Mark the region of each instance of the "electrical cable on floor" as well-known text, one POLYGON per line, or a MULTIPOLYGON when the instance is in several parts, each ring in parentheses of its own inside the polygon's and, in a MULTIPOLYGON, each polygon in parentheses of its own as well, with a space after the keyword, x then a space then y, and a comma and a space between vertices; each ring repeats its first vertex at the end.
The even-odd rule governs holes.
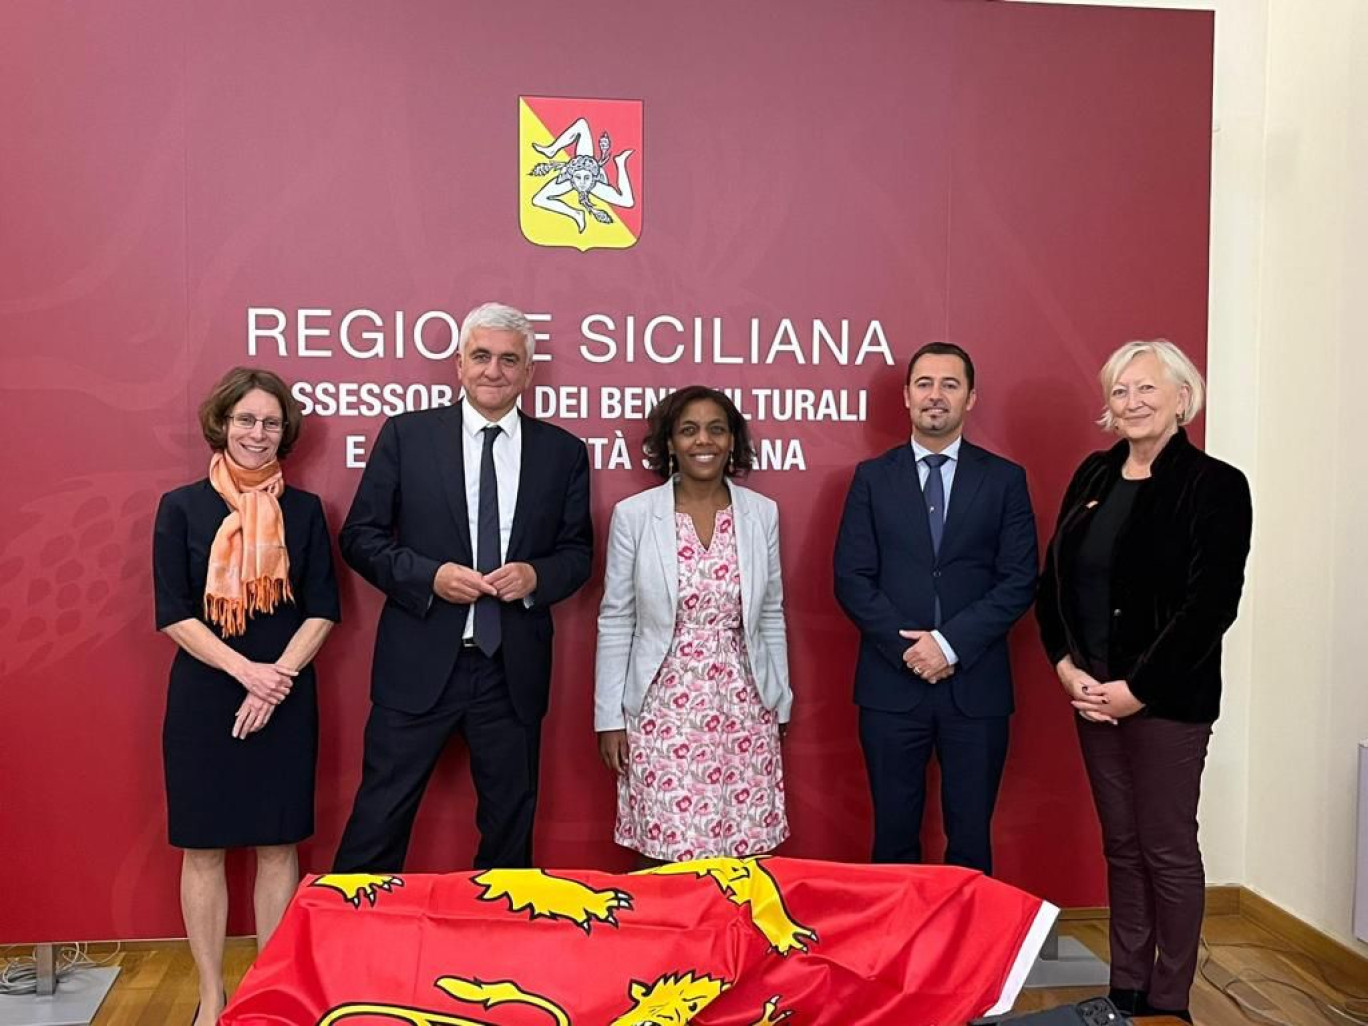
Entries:
POLYGON ((1324 967, 1311 956, 1295 948, 1286 948, 1259 942, 1218 942, 1213 945, 1208 946, 1224 948, 1247 948, 1267 951, 1289 957, 1293 960, 1302 962, 1331 990, 1347 995, 1346 1004, 1368 1004, 1368 994, 1359 994, 1331 980, 1324 967))
POLYGON ((1315 961, 1299 952, 1264 944, 1241 942, 1210 944, 1203 936, 1201 943, 1204 953, 1198 967, 1199 974, 1216 990, 1234 1004, 1249 1019, 1274 1026, 1305 1026, 1281 1018, 1255 1006, 1247 999, 1232 990, 1239 985, 1253 986, 1256 982, 1282 987, 1295 992, 1307 1000, 1326 1016, 1330 1022, 1342 1021, 1359 1026, 1368 1026, 1368 1016, 1351 1010, 1349 1004, 1363 1003, 1365 999, 1333 984, 1315 961), (1223 984, 1214 979, 1206 968, 1212 959, 1213 948, 1253 948, 1307 959, 1326 986, 1349 996, 1345 1005, 1340 1007, 1294 983, 1268 975, 1261 970, 1253 969, 1238 973, 1227 969, 1233 978, 1223 984))
MULTIPOLYGON (((36 994, 38 977, 36 955, 10 957, 0 968, 0 995, 21 995, 36 994)), ((61 946, 57 951, 54 966, 56 979, 60 982, 83 970, 108 965, 119 955, 123 946, 119 942, 110 954, 100 959, 90 957, 87 942, 61 946)), ((11 950, 18 945, 12 945, 4 950, 11 950)))

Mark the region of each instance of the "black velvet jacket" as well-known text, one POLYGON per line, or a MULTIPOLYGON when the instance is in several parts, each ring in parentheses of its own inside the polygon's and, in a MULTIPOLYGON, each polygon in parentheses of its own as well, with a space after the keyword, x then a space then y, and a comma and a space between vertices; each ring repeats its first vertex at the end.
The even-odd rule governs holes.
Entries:
MULTIPOLYGON (((1153 461, 1150 478, 1137 495, 1132 512, 1116 538, 1110 585, 1112 615, 1108 659, 1112 679, 1124 679, 1150 715, 1186 722, 1213 722, 1220 706, 1222 636, 1236 617, 1252 529, 1252 505, 1247 481, 1241 471, 1196 449, 1181 428, 1153 461)), ((1068 654, 1083 665, 1069 601, 1071 567, 1093 513, 1119 478, 1129 450, 1124 440, 1109 450, 1093 453, 1083 461, 1067 489, 1055 531, 1047 551, 1036 607, 1042 642, 1053 665, 1068 654)))

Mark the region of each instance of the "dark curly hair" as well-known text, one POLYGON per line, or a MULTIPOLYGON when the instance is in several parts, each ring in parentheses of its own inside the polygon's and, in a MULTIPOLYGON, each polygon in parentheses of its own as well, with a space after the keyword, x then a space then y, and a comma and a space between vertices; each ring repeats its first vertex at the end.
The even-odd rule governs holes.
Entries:
POLYGON ((260 390, 273 396, 280 403, 284 424, 276 455, 277 459, 284 460, 293 448, 299 436, 303 419, 302 408, 282 379, 271 371, 258 368, 235 367, 220 380, 199 407, 199 418, 202 434, 212 450, 221 451, 226 448, 227 440, 226 426, 230 412, 245 395, 254 390, 260 390))
POLYGON ((657 403, 648 416, 647 433, 643 447, 650 469, 664 480, 671 476, 669 442, 686 408, 695 401, 709 400, 715 403, 724 411, 732 438, 732 448, 726 472, 732 476, 744 476, 753 468, 754 453, 747 421, 729 397, 721 391, 702 385, 692 385, 677 390, 657 403))

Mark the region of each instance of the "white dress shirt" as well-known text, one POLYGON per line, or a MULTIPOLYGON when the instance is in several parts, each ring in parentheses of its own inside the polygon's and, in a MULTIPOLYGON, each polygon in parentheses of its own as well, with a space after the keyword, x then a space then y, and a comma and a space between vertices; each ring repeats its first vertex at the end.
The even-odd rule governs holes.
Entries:
MULTIPOLYGON (((493 444, 493 455, 498 492, 499 540, 500 565, 506 560, 518 495, 521 466, 522 444, 519 412, 515 406, 496 423, 503 431, 493 444)), ((479 529, 480 473, 485 441, 483 431, 490 423, 467 402, 462 402, 464 474, 472 557, 479 558, 479 529)), ((463 633, 465 640, 474 636, 474 606, 473 602, 469 609, 463 633)))
MULTIPOLYGON (((943 484, 944 497, 943 520, 947 517, 962 438, 962 434, 940 452, 948 458, 940 467, 943 484)), ((925 462, 924 457, 935 453, 922 445, 913 436, 911 443, 916 462, 920 485, 924 491, 930 468, 925 462)), ((945 656, 949 664, 953 666, 958 662, 958 657, 953 648, 938 630, 933 629, 931 633, 945 656)))

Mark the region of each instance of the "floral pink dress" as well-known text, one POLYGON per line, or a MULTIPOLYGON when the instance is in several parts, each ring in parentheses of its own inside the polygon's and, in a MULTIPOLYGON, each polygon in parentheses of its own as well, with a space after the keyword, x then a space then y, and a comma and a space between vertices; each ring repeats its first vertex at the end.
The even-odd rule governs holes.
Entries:
POLYGON ((777 715, 762 704, 745 651, 740 580, 733 511, 729 508, 717 511, 711 547, 702 546, 690 515, 676 512, 679 597, 672 645, 646 695, 640 717, 628 716, 629 768, 619 779, 615 841, 652 858, 674 861, 720 856, 740 857, 771 851, 788 836, 777 715))

